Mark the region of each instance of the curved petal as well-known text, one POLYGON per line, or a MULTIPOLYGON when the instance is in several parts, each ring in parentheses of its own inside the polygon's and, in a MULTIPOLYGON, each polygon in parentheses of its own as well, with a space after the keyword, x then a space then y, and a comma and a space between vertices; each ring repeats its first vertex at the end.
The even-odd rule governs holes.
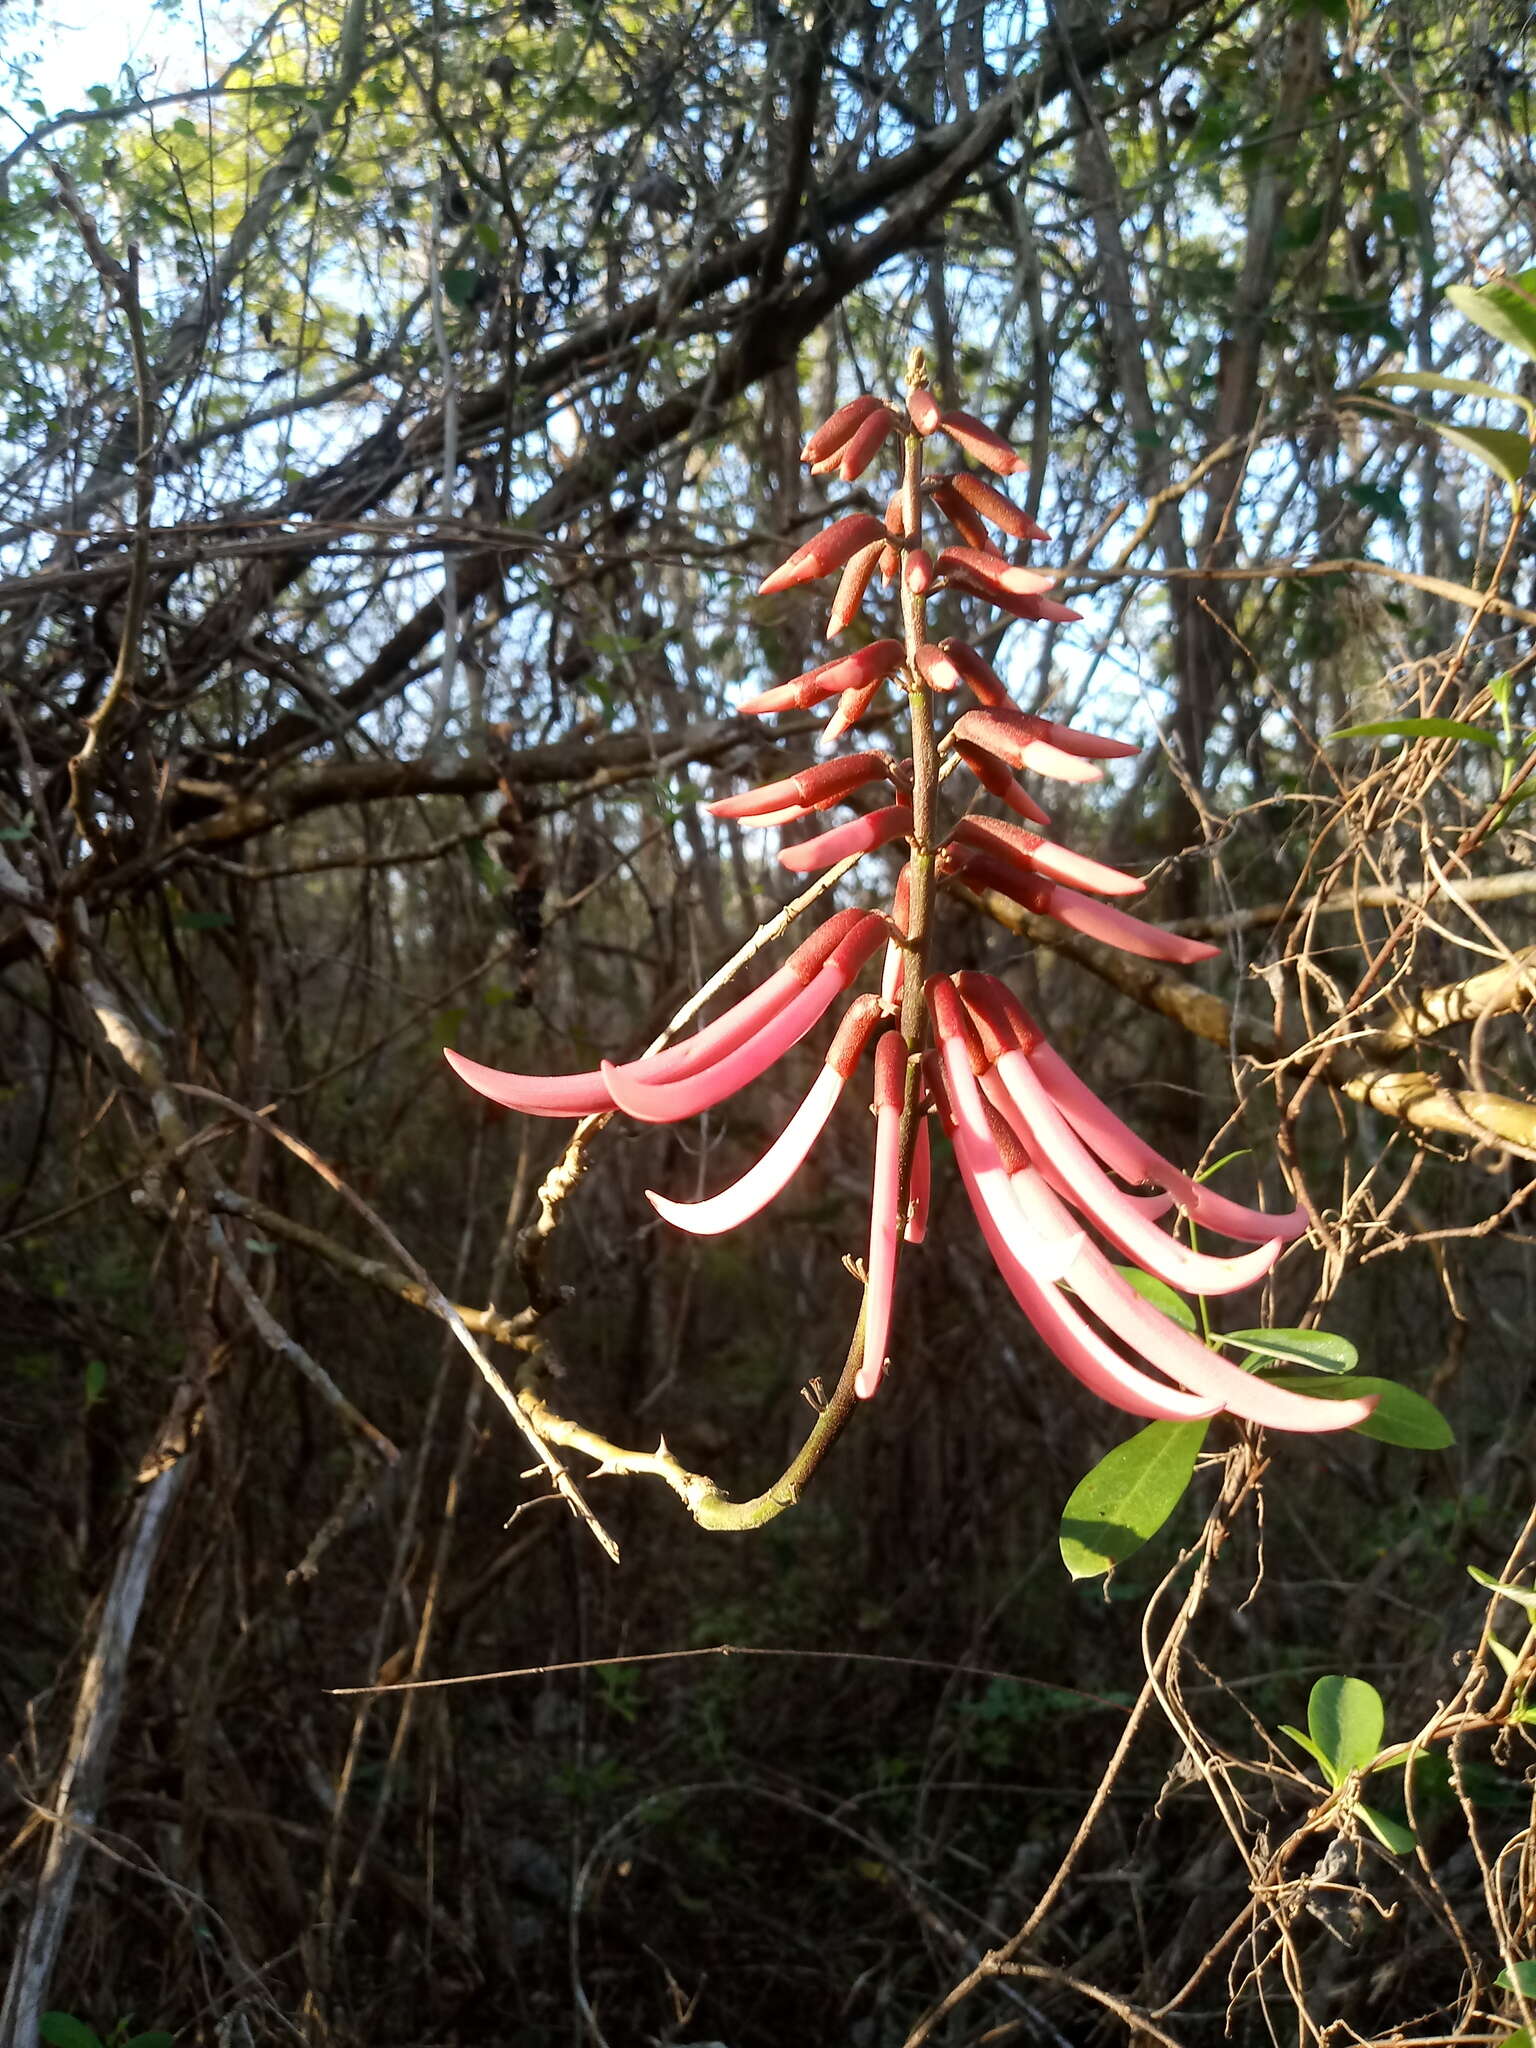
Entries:
MULTIPOLYGON (((1071 1285, 1086 1307, 1146 1360, 1195 1393, 1215 1400, 1230 1413, 1260 1424, 1305 1433, 1328 1433, 1353 1426, 1370 1415, 1376 1403, 1369 1397, 1349 1401, 1315 1400, 1273 1385, 1245 1371, 1199 1341, 1138 1294, 1091 1245, 1071 1268, 1071 1285)), ((1022 1215, 1035 1229, 1059 1231, 1066 1216, 1063 1206, 1032 1167, 1012 1175, 1012 1189, 1022 1215)))
POLYGON ((905 1088, 906 1048, 898 1030, 884 1032, 876 1050, 875 1090, 876 1128, 869 1246, 866 1273, 863 1355, 855 1383, 856 1397, 868 1400, 878 1389, 887 1361, 901 1229, 899 1201, 900 1133, 905 1088))
POLYGON ((1299 1206, 1289 1212, 1266 1212, 1237 1203, 1183 1173, 1129 1127, 1095 1095, 1053 1047, 1042 1044, 1029 1055, 1037 1075, 1053 1101, 1078 1134, 1110 1169, 1131 1182, 1149 1182, 1167 1189, 1195 1223, 1242 1242, 1292 1241, 1306 1232, 1306 1211, 1299 1206))
POLYGON ((615 1106, 600 1071, 566 1076, 525 1075, 485 1066, 445 1047, 443 1056, 459 1078, 488 1099, 526 1114, 547 1117, 582 1116, 604 1112, 615 1106))
POLYGON ((824 868, 849 856, 874 850, 910 833, 914 820, 909 804, 897 803, 869 813, 846 824, 784 849, 778 855, 779 863, 791 872, 804 873, 824 868))
POLYGON ((748 1220, 779 1195, 803 1163, 839 1100, 845 1077, 833 1068, 824 1067, 787 1125, 759 1160, 733 1183, 712 1197, 691 1203, 673 1201, 649 1189, 645 1197, 664 1220, 694 1235, 717 1235, 748 1220))
POLYGON ((1018 1133, 1032 1156, 1043 1167, 1047 1164, 1065 1185, 1069 1198, 1127 1257, 1177 1290, 1206 1295, 1228 1294, 1257 1283, 1273 1267, 1282 1247, 1276 1239, 1236 1258, 1222 1258, 1192 1250, 1156 1227, 1135 1201, 1116 1186, 1054 1105, 1023 1052, 1005 1051, 994 1068, 1002 1098, 997 1104, 1007 1118, 1012 1107, 1022 1125, 1018 1133))
POLYGON ((1207 942, 1172 933, 1084 895, 1064 884, 1052 883, 1042 906, 1042 913, 1069 927, 1135 956, 1186 965, 1214 957, 1222 950, 1207 942))
POLYGON ((1119 1357, 1081 1318, 1053 1286, 1041 1285, 1014 1256, 978 1186, 968 1147, 962 1147, 957 1131, 956 1155, 963 1181, 984 1238, 1001 1275, 1024 1315, 1056 1359, 1096 1396, 1115 1408, 1144 1418, 1170 1420, 1198 1420, 1218 1412, 1220 1403, 1163 1385, 1119 1357))

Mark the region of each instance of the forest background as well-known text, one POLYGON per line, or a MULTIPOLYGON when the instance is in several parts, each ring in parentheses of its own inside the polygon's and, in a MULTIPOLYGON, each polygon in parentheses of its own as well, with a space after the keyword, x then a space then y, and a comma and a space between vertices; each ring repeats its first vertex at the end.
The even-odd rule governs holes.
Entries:
POLYGON ((1527 1705, 1532 1522, 1533 852, 1529 810, 1536 546, 1523 489, 1536 387, 1536 306, 1513 286, 1536 241, 1526 10, 1448 0, 697 2, 294 0, 156 11, 171 56, 61 79, 51 16, 7 9, 0 179, 0 1382, 0 1687, 12 1821, 0 1873, 1 2041, 467 2044, 1507 2041, 1536 1991, 1527 1705), (756 597, 758 578, 838 503, 798 465, 806 429, 859 388, 892 393, 917 341, 942 393, 1012 432, 1083 625, 1012 627, 993 652, 1026 703, 1144 743, 1140 760, 1054 804, 1062 834, 1150 877, 1152 914, 1226 948, 1189 975, 1125 960, 993 898, 945 902, 945 964, 1006 972, 1088 1080, 1167 1152, 1314 1217, 1250 1313, 1407 1388, 1395 1431, 1289 1441, 1227 1426, 1116 1570, 1066 1571, 1058 1526, 1074 1487, 1131 1428, 1072 1384, 1028 1335, 948 1187, 904 1280, 897 1366, 790 1508, 747 1535, 698 1527, 681 1472, 754 1497, 795 1458, 856 1317, 869 1145, 850 1117, 773 1216, 717 1244, 664 1234, 642 1190, 713 1186, 757 1152, 804 1076, 681 1133, 615 1123, 537 1203, 568 1130, 491 1110, 447 1075, 441 1047, 533 1070, 638 1050, 793 891, 769 850, 700 801, 784 768, 737 700, 822 658, 816 596, 756 597), (330 1688, 522 1674, 348 1698, 330 1688))

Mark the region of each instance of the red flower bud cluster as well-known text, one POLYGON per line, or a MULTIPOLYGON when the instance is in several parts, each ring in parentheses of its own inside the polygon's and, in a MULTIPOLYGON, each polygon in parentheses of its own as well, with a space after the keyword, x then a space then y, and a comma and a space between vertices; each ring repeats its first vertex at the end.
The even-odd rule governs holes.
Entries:
POLYGON ((535 1116, 581 1116, 617 1109, 646 1123, 691 1118, 748 1086, 806 1036, 883 950, 880 994, 858 994, 844 1012, 807 1094, 765 1154, 728 1188, 695 1203, 649 1194, 665 1221, 699 1235, 739 1226, 780 1193, 806 1158, 868 1051, 872 1052, 873 1168, 858 1395, 872 1395, 887 1368, 901 1251, 922 1241, 929 1200, 931 1122, 948 1134, 976 1219, 1006 1285, 1049 1351, 1099 1397, 1138 1416, 1186 1419, 1220 1412, 1301 1432, 1344 1429, 1369 1414, 1370 1401, 1314 1401, 1245 1372, 1148 1303, 1095 1240, 1169 1286, 1201 1296, 1228 1293, 1260 1280, 1305 1219, 1250 1210, 1193 1181, 1136 1136, 1069 1069, 1000 980, 931 970, 936 880, 947 875, 1141 957, 1190 965, 1218 949, 1152 926, 1105 899, 1139 895, 1143 883, 1041 834, 1048 817, 1017 775, 1090 783, 1136 747, 1024 711, 991 665, 964 639, 928 639, 926 603, 939 590, 982 599, 1008 616, 1056 625, 1081 616, 1054 596, 1061 575, 1010 558, 993 533, 1027 546, 1049 536, 993 483, 965 468, 924 476, 924 448, 937 435, 999 478, 1024 467, 1006 440, 965 411, 941 409, 915 356, 904 409, 867 394, 843 406, 809 437, 802 456, 814 474, 857 480, 896 436, 904 471, 884 517, 850 509, 792 552, 759 586, 764 598, 837 574, 830 635, 859 619, 877 568, 894 591, 901 629, 745 700, 739 711, 755 717, 836 702, 823 747, 868 717, 888 683, 907 696, 914 731, 910 761, 870 750, 835 756, 709 805, 714 816, 754 827, 792 824, 848 803, 854 818, 785 847, 778 858, 793 873, 811 873, 905 841, 888 916, 851 908, 833 915, 760 986, 688 1040, 641 1059, 563 1078, 509 1074, 448 1053, 459 1076, 495 1101, 535 1116), (957 806, 946 829, 939 821, 943 757, 1013 817, 957 806), (1158 1221, 1175 1204, 1198 1226, 1256 1248, 1225 1258, 1185 1245, 1158 1221), (928 506, 957 536, 929 548, 921 531, 928 506), (957 708, 941 741, 933 730, 935 704, 953 696, 957 708), (878 784, 894 788, 894 801, 866 801, 878 784))

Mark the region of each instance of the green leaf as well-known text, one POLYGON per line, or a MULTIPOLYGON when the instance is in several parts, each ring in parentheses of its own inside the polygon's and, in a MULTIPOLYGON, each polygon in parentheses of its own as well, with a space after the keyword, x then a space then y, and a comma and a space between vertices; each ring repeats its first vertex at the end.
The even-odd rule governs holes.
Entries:
POLYGON ((1507 1677, 1513 1679, 1518 1668, 1519 1659, 1513 1651, 1495 1636, 1491 1634, 1488 1639, 1489 1647, 1507 1677))
POLYGON ((325 173, 323 182, 328 190, 335 195, 347 198, 354 196, 356 189, 354 182, 348 175, 337 170, 330 170, 325 173))
POLYGON ((1075 1487, 1063 1512, 1058 1539, 1063 1560, 1073 1579, 1101 1576, 1133 1554, 1162 1527, 1186 1491, 1208 1427, 1204 1421, 1173 1423, 1155 1421, 1109 1452, 1075 1487))
POLYGON ((1380 1750, 1384 1725, 1384 1710, 1379 1692, 1367 1682, 1356 1678, 1333 1674, 1317 1679, 1308 1700, 1308 1730, 1334 1786, 1341 1785, 1351 1772, 1365 1769, 1380 1750))
POLYGON ((1500 341, 1517 349, 1528 358, 1536 361, 1536 272, 1526 271, 1513 278, 1500 280, 1480 287, 1452 286, 1446 289, 1447 301, 1469 320, 1500 341))
MULTIPOLYGON (((1261 1358, 1289 1360, 1307 1364, 1322 1372, 1333 1374, 1353 1373, 1359 1362, 1358 1349, 1349 1339, 1328 1332, 1285 1328, 1240 1330, 1221 1334, 1223 1344, 1245 1345, 1251 1354, 1261 1358)), ((1249 1370, 1249 1360, 1244 1360, 1244 1367, 1249 1370)))
POLYGON ((43 2040, 51 2048, 102 2048, 100 2038, 92 2028, 67 2013, 51 2011, 43 2013, 39 2022, 39 2030, 43 2040))
POLYGON ((1468 1565, 1467 1571, 1476 1582, 1488 1590, 1513 1601, 1522 1607, 1531 1623, 1536 1624, 1536 1588, 1524 1587, 1501 1581, 1476 1567, 1468 1565))
POLYGON ((1501 2045, 1501 2048, 1532 2048, 1531 2036, 1527 2027, 1521 2026, 1509 2035, 1501 2045))
POLYGON ((169 2033, 161 2030, 151 2030, 134 2035, 121 2044, 121 2048, 174 2048, 173 2036, 169 2033))
POLYGON ((1288 1737, 1311 1756, 1323 1770, 1325 1775, 1331 1779, 1331 1768, 1326 1758, 1309 1736, 1290 1724, 1280 1724, 1280 1732, 1288 1737))
POLYGON ((107 1368, 105 1362, 99 1358, 93 1357, 87 1361, 84 1376, 84 1387, 85 1407, 90 1408, 103 1398, 107 1380, 107 1368))
POLYGON ((1496 1988, 1507 1991, 1513 1991, 1517 1989, 1528 1997, 1536 1995, 1536 1961, 1526 1960, 1517 1962, 1512 1966, 1501 1970, 1495 1980, 1496 1988))
POLYGON ((443 273, 442 284, 444 295, 456 307, 462 310, 470 303, 478 284, 478 275, 475 270, 466 268, 451 268, 443 273))
POLYGON ((1456 427, 1426 418, 1422 423, 1441 438, 1463 449, 1512 485, 1520 484, 1526 473, 1532 453, 1529 439, 1515 430, 1480 427, 1456 427))
POLYGON ((1443 1416, 1425 1397, 1395 1382, 1372 1376, 1357 1376, 1331 1381, 1319 1381, 1304 1375, 1265 1374, 1270 1383, 1319 1399, 1350 1399, 1360 1396, 1377 1396, 1377 1406, 1370 1416, 1351 1427, 1356 1434, 1399 1447, 1417 1450, 1442 1450, 1455 1444, 1454 1434, 1443 1416))
POLYGON ((179 116, 171 124, 172 132, 182 138, 196 141, 201 139, 199 129, 191 119, 185 116, 179 116))
POLYGON ((1385 1849, 1396 1856, 1411 1853, 1416 1844, 1416 1838, 1409 1828, 1362 1802, 1356 1808, 1360 1817, 1385 1849))
POLYGON ((1498 736, 1488 729, 1463 721, 1441 717, 1400 717, 1365 722, 1336 729, 1328 735, 1329 742, 1358 737, 1390 736, 1453 739, 1480 744, 1498 750, 1500 746, 1498 736))
POLYGON ((1185 1301, 1166 1283, 1134 1266, 1118 1265, 1115 1269, 1122 1279, 1151 1304, 1185 1330, 1192 1332, 1197 1329, 1196 1314, 1185 1301))
POLYGON ((221 911, 185 911, 176 914, 173 921, 177 928, 189 931, 203 931, 227 928, 234 923, 233 914, 221 911))
POLYGON ((1438 391, 1509 403, 1521 408, 1536 429, 1536 404, 1515 391, 1500 388, 1475 379, 1450 378, 1429 371, 1389 370, 1377 373, 1363 380, 1363 388, 1404 385, 1423 390, 1438 391))

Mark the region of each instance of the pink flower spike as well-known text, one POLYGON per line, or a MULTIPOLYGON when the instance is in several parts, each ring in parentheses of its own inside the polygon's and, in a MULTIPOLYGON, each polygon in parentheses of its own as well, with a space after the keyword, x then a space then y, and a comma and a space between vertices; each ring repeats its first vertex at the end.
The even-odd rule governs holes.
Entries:
MULTIPOLYGON (((891 1011, 900 1002, 905 982, 905 949, 892 939, 887 942, 882 974, 880 1001, 891 1011)), ((892 900, 891 921, 899 932, 907 935, 910 904, 911 871, 910 863, 904 864, 898 876, 892 900)))
POLYGON ((898 1030, 884 1032, 877 1046, 874 1098, 876 1131, 869 1253, 867 1258, 863 1356, 855 1384, 856 1397, 867 1400, 876 1392, 884 1373, 888 1351, 901 1225, 899 1204, 900 1136, 908 1052, 898 1030))
POLYGON ((1068 782, 1090 782, 1100 780, 1103 773, 1095 764, 1070 753, 1049 741, 1044 734, 1045 721, 1016 710, 984 708, 963 713, 952 729, 956 742, 965 741, 986 751, 1013 768, 1024 768, 1068 782))
POLYGON ((488 1099, 526 1114, 544 1117, 578 1117, 606 1112, 615 1105, 600 1071, 564 1076, 525 1075, 485 1066, 445 1047, 443 1056, 459 1078, 488 1099))
POLYGON ((1011 823, 982 816, 966 816, 957 823, 951 838, 1057 880, 1108 895, 1135 895, 1145 892, 1145 883, 1011 823))
POLYGON ((884 921, 872 913, 859 913, 859 921, 811 981, 750 1038, 703 1069, 678 1080, 656 1083, 605 1062, 601 1071, 615 1106, 641 1122, 671 1122, 697 1115, 745 1087, 779 1059, 808 1032, 853 979, 884 936, 884 921))
POLYGON ((729 1187, 706 1199, 689 1203, 673 1201, 647 1189, 647 1198, 664 1220, 693 1235, 716 1235, 747 1221, 778 1196, 804 1162, 835 1107, 869 1037, 881 1020, 880 1004, 872 995, 858 998, 845 1015, 825 1058, 822 1071, 787 1125, 761 1158, 729 1187))
POLYGON ((845 825, 781 850, 778 856, 779 863, 793 874, 814 872, 852 855, 868 852, 910 834, 913 824, 911 807, 905 803, 897 803, 867 814, 845 825))
POLYGON ((957 742, 957 751, 984 788, 1019 815, 1036 824, 1049 825, 1049 816, 1000 762, 980 749, 963 742, 957 742))
POLYGON ((1131 1182, 1149 1182, 1167 1189, 1195 1223, 1241 1242, 1294 1241, 1307 1231, 1307 1215, 1300 1205, 1289 1212, 1267 1212, 1239 1204, 1187 1176, 1136 1134, 1101 1101, 1053 1048, 1042 1043, 1031 1055, 1032 1065, 1055 1104, 1088 1145, 1112 1171, 1131 1182))
POLYGON ((907 1218, 904 1233, 904 1242, 915 1246, 921 1244, 925 1238, 931 1201, 931 1146, 927 1115, 921 1115, 917 1127, 910 1182, 907 1218))

